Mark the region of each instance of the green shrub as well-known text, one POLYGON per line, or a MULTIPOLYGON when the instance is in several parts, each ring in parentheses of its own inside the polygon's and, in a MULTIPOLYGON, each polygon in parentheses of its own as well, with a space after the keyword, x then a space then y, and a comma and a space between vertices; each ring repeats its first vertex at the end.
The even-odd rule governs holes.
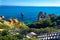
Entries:
POLYGON ((0 29, 9 29, 10 27, 4 24, 0 24, 0 29))
POLYGON ((9 35, 8 30, 3 30, 5 31, 2 31, 1 35, 4 36, 8 35, 8 33, 9 35))
POLYGON ((31 38, 25 38, 25 40, 38 40, 38 38, 33 37, 31 38))

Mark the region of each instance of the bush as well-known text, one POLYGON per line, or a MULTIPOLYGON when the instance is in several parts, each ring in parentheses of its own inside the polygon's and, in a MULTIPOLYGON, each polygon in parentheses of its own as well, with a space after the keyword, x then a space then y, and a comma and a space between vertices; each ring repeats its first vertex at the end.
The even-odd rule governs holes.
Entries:
POLYGON ((4 20, 0 20, 1 23, 4 23, 4 20))
POLYGON ((3 31, 2 31, 1 35, 4 36, 9 34, 8 31, 9 30, 5 30, 3 31))
POLYGON ((25 38, 25 40, 38 40, 38 38, 33 37, 31 38, 25 38))
POLYGON ((16 35, 15 36, 19 39, 23 39, 24 36, 20 34, 16 35))
POLYGON ((16 36, 12 35, 8 35, 4 36, 3 40, 18 40, 16 36))
POLYGON ((4 24, 0 24, 0 29, 9 29, 10 27, 4 24))

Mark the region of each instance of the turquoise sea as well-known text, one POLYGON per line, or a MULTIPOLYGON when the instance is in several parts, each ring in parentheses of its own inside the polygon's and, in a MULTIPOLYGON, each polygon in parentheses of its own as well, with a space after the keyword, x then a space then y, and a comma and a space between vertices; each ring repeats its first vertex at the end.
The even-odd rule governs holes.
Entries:
POLYGON ((25 18, 24 22, 27 23, 31 23, 37 21, 37 17, 39 12, 41 11, 42 12, 46 12, 48 16, 49 13, 50 14, 55 13, 53 14, 60 15, 60 7, 44 7, 32 6, 0 6, 0 16, 3 16, 1 15, 5 16, 5 20, 9 19, 10 17, 15 18, 17 18, 20 22, 22 18, 21 17, 21 12, 25 13, 24 14, 24 20, 25 18))

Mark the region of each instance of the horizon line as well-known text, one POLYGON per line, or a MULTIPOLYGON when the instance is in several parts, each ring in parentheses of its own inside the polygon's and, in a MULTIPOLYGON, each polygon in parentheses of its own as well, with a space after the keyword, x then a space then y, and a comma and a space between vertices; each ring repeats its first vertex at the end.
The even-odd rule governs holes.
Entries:
MULTIPOLYGON (((30 6, 33 7, 60 7, 60 6, 30 6)), ((1 6, 22 6, 20 5, 0 5, 1 6)), ((24 4, 23 6, 25 6, 24 4)), ((28 7, 30 7, 29 5, 28 7)))

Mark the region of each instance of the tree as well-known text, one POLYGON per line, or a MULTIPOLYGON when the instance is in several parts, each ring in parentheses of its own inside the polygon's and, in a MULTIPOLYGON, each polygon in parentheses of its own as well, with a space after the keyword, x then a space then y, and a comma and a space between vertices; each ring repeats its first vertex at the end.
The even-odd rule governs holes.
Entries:
POLYGON ((52 24, 53 27, 57 25, 56 21, 55 23, 54 21, 52 24))
POLYGON ((7 35, 5 36, 4 36, 3 40, 18 40, 18 38, 16 36, 12 35, 7 35))
POLYGON ((60 25, 60 16, 58 16, 56 22, 57 20, 57 25, 60 25))
POLYGON ((2 31, 1 35, 4 36, 9 34, 8 31, 9 30, 5 30, 3 31, 2 31))
POLYGON ((40 28, 40 33, 44 33, 44 31, 45 33, 44 28, 40 28))
POLYGON ((25 37, 21 34, 17 34, 19 35, 14 35, 19 39, 23 39, 25 37))

